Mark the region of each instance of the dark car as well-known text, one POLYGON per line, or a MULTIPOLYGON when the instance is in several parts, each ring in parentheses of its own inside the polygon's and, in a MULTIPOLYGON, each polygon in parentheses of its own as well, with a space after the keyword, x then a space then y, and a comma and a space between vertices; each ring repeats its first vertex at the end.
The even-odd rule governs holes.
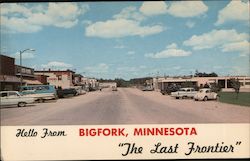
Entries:
POLYGON ((89 89, 90 93, 92 91, 96 91, 96 88, 90 86, 89 89))
POLYGON ((77 94, 77 93, 76 89, 72 88, 67 88, 69 89, 58 89, 57 91, 57 95, 59 98, 63 98, 69 96, 76 96, 77 94))
POLYGON ((165 89, 161 89, 161 93, 164 95, 168 94, 169 95, 172 93, 170 92, 175 92, 179 90, 181 88, 179 86, 173 85, 169 85, 171 86, 167 86, 165 89))

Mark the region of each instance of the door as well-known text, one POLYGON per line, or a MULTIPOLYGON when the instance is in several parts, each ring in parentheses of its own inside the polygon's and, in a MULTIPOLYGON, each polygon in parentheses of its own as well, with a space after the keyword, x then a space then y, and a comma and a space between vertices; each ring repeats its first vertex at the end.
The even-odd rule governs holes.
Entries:
POLYGON ((208 99, 213 99, 213 92, 212 94, 211 90, 208 90, 207 96, 208 94, 208 99))
POLYGON ((2 94, 1 92, 0 99, 0 104, 3 105, 8 105, 8 101, 7 96, 8 98, 8 93, 7 92, 3 92, 2 94))
POLYGON ((7 100, 9 105, 13 105, 18 104, 18 103, 20 99, 20 95, 18 93, 14 92, 8 92, 8 95, 7 100))

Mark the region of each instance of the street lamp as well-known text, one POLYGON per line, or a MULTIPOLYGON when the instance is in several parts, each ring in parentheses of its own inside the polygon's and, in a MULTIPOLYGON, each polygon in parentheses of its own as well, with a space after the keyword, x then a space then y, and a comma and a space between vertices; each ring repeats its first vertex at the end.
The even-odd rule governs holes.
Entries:
POLYGON ((24 49, 26 50, 22 50, 18 53, 20 53, 20 88, 22 85, 22 80, 23 82, 22 77, 22 54, 27 51, 36 51, 33 49, 24 49))

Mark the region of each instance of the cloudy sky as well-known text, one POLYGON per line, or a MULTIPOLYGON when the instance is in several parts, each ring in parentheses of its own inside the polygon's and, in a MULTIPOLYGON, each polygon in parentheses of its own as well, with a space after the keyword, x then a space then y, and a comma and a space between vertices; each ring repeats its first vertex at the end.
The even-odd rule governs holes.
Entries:
POLYGON ((35 49, 35 52, 26 51, 23 55, 23 65, 35 68, 39 70, 51 68, 57 70, 70 69, 87 76, 101 78, 121 78, 128 79, 138 77, 162 75, 168 75, 173 76, 194 74, 196 69, 202 72, 215 72, 221 75, 250 75, 249 70, 249 34, 250 30, 249 13, 249 1, 212 1, 148 2, 139 1, 137 2, 82 2, 60 3, 35 3, 1 4, 1 53, 12 57, 16 57, 16 64, 19 64, 18 51, 30 48, 35 49))

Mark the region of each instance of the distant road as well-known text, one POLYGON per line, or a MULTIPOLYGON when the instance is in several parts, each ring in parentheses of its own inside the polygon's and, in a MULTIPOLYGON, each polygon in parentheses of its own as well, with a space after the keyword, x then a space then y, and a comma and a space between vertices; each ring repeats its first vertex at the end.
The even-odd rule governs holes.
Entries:
POLYGON ((250 108, 221 103, 216 101, 197 102, 190 99, 184 100, 177 100, 168 96, 161 95, 161 93, 153 91, 148 91, 144 92, 133 88, 118 88, 118 91, 111 91, 111 89, 105 89, 101 91, 90 92, 85 95, 62 99, 45 103, 36 103, 36 104, 21 108, 15 107, 1 109, 1 125, 73 125, 116 124, 165 124, 178 123, 182 124, 189 123, 250 123, 250 108))

